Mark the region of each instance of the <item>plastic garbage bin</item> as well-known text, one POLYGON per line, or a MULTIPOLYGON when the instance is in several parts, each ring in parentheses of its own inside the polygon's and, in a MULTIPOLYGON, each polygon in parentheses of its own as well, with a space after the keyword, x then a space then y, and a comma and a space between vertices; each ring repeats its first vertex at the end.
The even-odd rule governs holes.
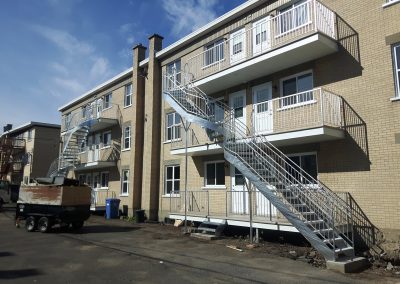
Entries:
POLYGON ((145 213, 144 215, 145 211, 143 210, 136 210, 135 213, 135 222, 138 223, 143 223, 145 220, 145 213))
POLYGON ((108 199, 106 199, 106 219, 111 219, 120 217, 119 216, 119 209, 120 199, 116 199, 110 198, 108 199))

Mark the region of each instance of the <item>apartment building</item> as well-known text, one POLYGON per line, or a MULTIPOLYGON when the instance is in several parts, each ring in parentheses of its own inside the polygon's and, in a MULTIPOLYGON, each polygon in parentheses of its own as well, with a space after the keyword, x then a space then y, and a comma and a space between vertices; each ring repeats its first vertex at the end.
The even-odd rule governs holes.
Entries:
POLYGON ((207 220, 239 226, 300 232, 329 259, 336 259, 343 254, 353 255, 360 238, 366 246, 376 243, 377 231, 383 231, 387 237, 397 237, 400 231, 399 190, 400 126, 395 122, 399 120, 400 82, 400 24, 398 19, 400 4, 398 0, 339 1, 327 0, 279 1, 250 0, 164 49, 163 38, 156 34, 149 38, 149 57, 145 59, 145 49, 141 44, 133 48, 134 60, 132 68, 62 107, 64 141, 74 133, 79 133, 76 145, 82 145, 82 155, 74 172, 77 177, 98 189, 103 188, 115 193, 129 209, 144 209, 148 218, 154 220, 185 218, 200 222, 207 220), (118 152, 113 165, 94 162, 92 157, 103 157, 102 152, 111 153, 115 143, 118 152), (118 105, 118 112, 114 109, 111 125, 105 123, 106 104, 118 105), (132 106, 125 109, 123 101, 132 88, 132 106), (132 150, 123 151, 127 136, 132 150))
POLYGON ((12 129, 11 125, 8 126, 0 137, 1 170, 0 175, 0 179, 5 179, 14 184, 28 183, 37 177, 42 177, 46 176, 49 168, 54 159, 58 158, 60 142, 60 125, 32 121, 12 129))

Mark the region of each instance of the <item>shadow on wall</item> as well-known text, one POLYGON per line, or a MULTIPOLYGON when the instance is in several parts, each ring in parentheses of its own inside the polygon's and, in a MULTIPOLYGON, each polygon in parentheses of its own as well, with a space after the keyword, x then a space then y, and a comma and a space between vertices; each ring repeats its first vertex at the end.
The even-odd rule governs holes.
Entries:
POLYGON ((342 98, 342 126, 345 131, 345 139, 321 143, 321 152, 324 153, 334 154, 334 158, 322 158, 319 162, 319 172, 323 173, 342 172, 365 171, 370 171, 370 164, 368 143, 367 126, 365 122, 346 101, 346 100, 342 98))
POLYGON ((334 53, 322 59, 323 64, 320 66, 327 66, 328 70, 321 71, 321 74, 329 74, 329 76, 324 76, 319 83, 321 85, 327 85, 331 83, 337 82, 356 77, 361 76, 363 70, 361 63, 359 40, 359 35, 350 25, 339 16, 337 16, 337 40, 339 47, 339 52, 334 53))

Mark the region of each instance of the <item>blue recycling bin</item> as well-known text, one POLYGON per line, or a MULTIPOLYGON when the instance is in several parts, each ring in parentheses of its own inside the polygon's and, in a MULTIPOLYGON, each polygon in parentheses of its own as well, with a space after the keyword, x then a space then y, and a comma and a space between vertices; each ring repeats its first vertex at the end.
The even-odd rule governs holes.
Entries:
POLYGON ((106 199, 106 219, 111 219, 118 218, 119 216, 119 209, 120 199, 119 199, 110 198, 106 199))

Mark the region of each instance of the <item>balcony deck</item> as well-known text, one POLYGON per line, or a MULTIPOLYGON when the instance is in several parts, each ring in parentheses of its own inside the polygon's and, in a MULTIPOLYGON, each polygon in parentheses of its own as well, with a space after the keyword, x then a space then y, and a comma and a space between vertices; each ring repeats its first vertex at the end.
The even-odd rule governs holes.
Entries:
POLYGON ((107 168, 117 166, 117 162, 120 156, 119 143, 114 143, 109 146, 103 147, 103 145, 98 145, 96 148, 96 145, 86 147, 83 152, 79 153, 78 156, 80 163, 75 167, 75 171, 90 170, 96 169, 107 168))

